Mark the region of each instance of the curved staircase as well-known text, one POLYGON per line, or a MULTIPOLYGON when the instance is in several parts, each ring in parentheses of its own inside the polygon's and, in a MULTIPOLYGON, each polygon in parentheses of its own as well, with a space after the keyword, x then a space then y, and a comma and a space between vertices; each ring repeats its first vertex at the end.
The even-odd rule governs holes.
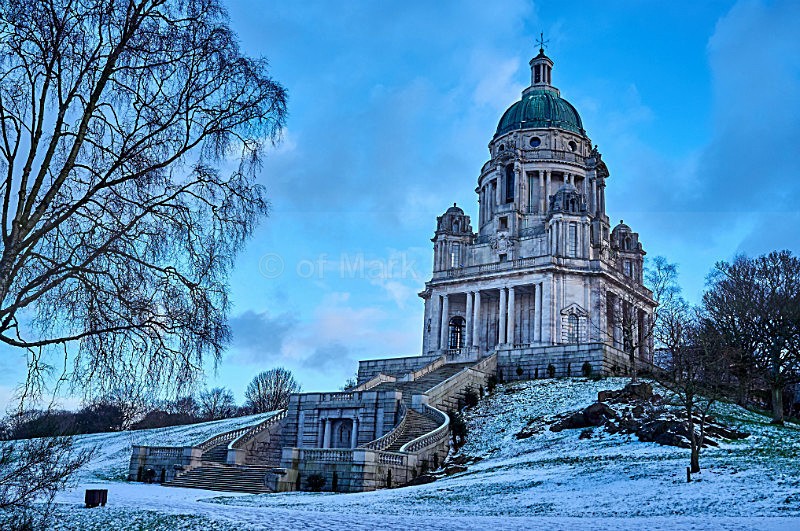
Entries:
POLYGON ((434 430, 438 427, 438 423, 432 419, 412 409, 406 411, 407 417, 400 434, 391 445, 386 448, 385 451, 396 452, 400 450, 403 445, 428 433, 434 430))

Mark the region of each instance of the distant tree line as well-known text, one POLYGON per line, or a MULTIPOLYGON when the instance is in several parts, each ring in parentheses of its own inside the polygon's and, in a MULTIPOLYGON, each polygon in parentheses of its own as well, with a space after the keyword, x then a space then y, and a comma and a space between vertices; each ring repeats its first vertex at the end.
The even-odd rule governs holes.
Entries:
POLYGON ((216 387, 170 400, 154 401, 146 404, 132 403, 119 394, 92 402, 76 411, 57 410, 53 409, 23 411, 7 417, 0 426, 0 438, 4 440, 31 439, 35 438, 157 428, 218 420, 283 409, 287 406, 290 394, 301 390, 291 371, 283 368, 274 368, 256 375, 246 389, 244 404, 237 405, 232 391, 224 387, 216 387))

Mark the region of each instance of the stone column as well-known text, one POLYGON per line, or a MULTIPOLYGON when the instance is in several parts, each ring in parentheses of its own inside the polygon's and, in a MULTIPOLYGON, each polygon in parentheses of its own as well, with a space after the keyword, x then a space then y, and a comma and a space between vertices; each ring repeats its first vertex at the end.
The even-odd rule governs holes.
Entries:
POLYGON ((545 171, 546 179, 546 191, 544 201, 545 199, 545 213, 549 208, 549 198, 551 194, 551 171, 547 170, 549 171, 545 171))
POLYGON ((442 311, 440 325, 440 349, 446 349, 449 347, 448 342, 449 320, 449 301, 448 294, 444 294, 442 297, 442 311))
POLYGON ((358 419, 354 417, 352 426, 351 437, 350 448, 357 448, 358 434, 358 419))
POLYGON ((502 172, 498 170, 496 180, 495 201, 498 206, 502 205, 502 190, 503 186, 502 177, 502 172))
POLYGON ((332 423, 330 419, 325 419, 324 424, 323 447, 324 448, 330 448, 331 426, 332 423))
POLYGON ((481 295, 479 290, 474 293, 474 303, 473 310, 474 314, 472 322, 473 327, 472 332, 472 345, 476 347, 479 346, 479 333, 480 313, 480 309, 481 295))
POLYGON ((508 313, 507 336, 507 342, 513 346, 515 342, 515 318, 516 320, 515 311, 515 291, 513 286, 508 288, 508 313))
POLYGON ((303 448, 303 439, 305 424, 305 411, 300 410, 298 414, 297 436, 295 448, 303 448))
POLYGON ((499 315, 499 335, 498 344, 502 345, 506 343, 506 323, 507 301, 507 297, 506 288, 502 287, 504 288, 500 288, 499 315))
POLYGON ((544 173, 543 169, 538 171, 539 183, 539 214, 542 215, 544 214, 546 209, 545 202, 545 194, 544 173))
POLYGON ((471 344, 471 328, 473 319, 472 316, 472 309, 473 303, 472 299, 473 293, 469 291, 466 294, 466 301, 465 322, 463 343, 463 347, 468 348, 471 344))
POLYGON ((539 328, 539 324, 541 320, 542 309, 541 304, 541 299, 542 295, 541 288, 538 282, 533 285, 533 322, 531 325, 533 329, 533 333, 531 335, 531 343, 538 343, 541 339, 541 331, 539 328))
POLYGON ((599 194, 600 196, 600 213, 605 213, 606 208, 605 207, 605 194, 604 190, 605 188, 605 184, 601 182, 599 194))

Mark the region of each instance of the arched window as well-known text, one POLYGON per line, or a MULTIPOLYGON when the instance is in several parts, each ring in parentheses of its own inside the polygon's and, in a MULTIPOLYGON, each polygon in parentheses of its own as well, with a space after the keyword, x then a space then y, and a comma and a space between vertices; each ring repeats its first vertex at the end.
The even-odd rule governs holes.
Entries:
POLYGON ((449 321, 449 349, 459 349, 463 347, 463 338, 465 323, 464 317, 456 316, 449 321))
POLYGON ((570 223, 568 233, 568 257, 576 257, 578 253, 577 252, 577 248, 578 232, 576 223, 570 223))
POLYGON ((514 201, 515 181, 515 173, 513 165, 506 166, 505 177, 505 202, 510 203, 514 201))
POLYGON ((450 259, 450 268, 456 268, 461 267, 461 249, 459 243, 453 243, 451 248, 450 259))
POLYGON ((575 314, 570 314, 568 318, 568 343, 578 343, 579 339, 579 317, 575 314))

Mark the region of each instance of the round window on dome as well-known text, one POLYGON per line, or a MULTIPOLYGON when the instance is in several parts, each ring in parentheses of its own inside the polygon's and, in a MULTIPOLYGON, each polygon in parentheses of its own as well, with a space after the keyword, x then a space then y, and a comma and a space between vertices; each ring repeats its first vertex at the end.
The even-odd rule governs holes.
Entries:
POLYGON ((505 146, 504 144, 500 144, 498 148, 498 151, 503 151, 505 150, 505 146))
POLYGON ((571 152, 572 151, 576 151, 578 146, 577 145, 574 141, 570 141, 568 145, 571 152))
POLYGON ((541 144, 541 140, 539 137, 533 136, 535 137, 531 137, 530 142, 529 142, 531 146, 535 148, 540 146, 541 144))

